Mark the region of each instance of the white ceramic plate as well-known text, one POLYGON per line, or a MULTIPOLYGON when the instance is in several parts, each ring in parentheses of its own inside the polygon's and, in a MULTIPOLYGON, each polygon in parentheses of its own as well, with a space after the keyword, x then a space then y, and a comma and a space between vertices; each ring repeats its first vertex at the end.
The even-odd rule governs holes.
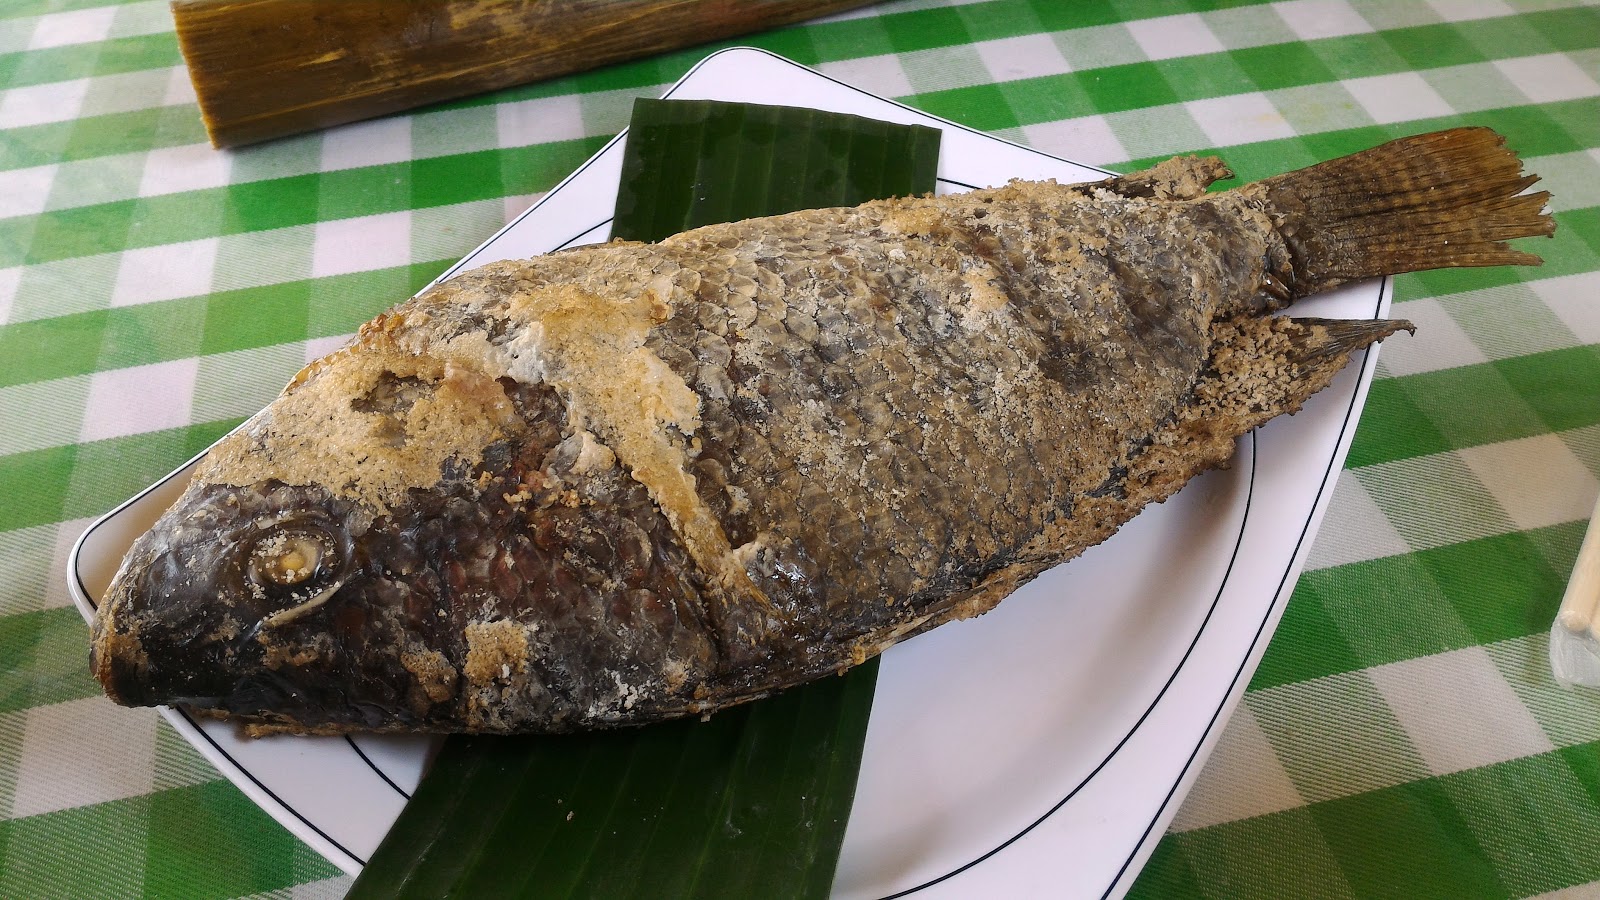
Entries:
MULTIPOLYGON (((1243 441, 1233 469, 1205 475, 1069 566, 1050 571, 985 617, 944 627, 889 651, 884 658, 854 807, 834 888, 840 898, 1009 896, 1098 897, 1123 894, 1175 812, 1260 658, 1300 569, 1346 452, 1376 359, 1370 352, 1295 417, 1278 419, 1243 441)), ((349 873, 360 870, 415 787, 434 743, 430 738, 241 737, 233 726, 166 709, 169 720, 237 785, 284 825, 349 873)), ((666 95, 808 106, 943 128, 940 192, 1000 184, 1013 177, 1094 180, 1104 173, 1009 143, 871 95, 761 50, 735 49, 708 56, 666 95)), ((607 238, 625 137, 619 136, 531 209, 448 272, 607 238)), ((70 556, 69 582, 80 608, 89 616, 129 544, 183 491, 192 462, 90 526, 70 556)), ((1353 318, 1381 316, 1390 304, 1386 281, 1357 285, 1299 305, 1298 314, 1353 318)))

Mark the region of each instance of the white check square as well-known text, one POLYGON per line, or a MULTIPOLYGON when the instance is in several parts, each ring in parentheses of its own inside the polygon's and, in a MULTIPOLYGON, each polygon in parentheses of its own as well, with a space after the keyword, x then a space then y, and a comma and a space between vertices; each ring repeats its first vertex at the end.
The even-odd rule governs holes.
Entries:
POLYGON ((412 120, 408 115, 350 124, 330 129, 323 133, 320 164, 320 171, 332 171, 403 162, 412 159, 412 120))
POLYGON ((90 78, 79 79, 13 88, 0 95, 0 129, 16 128, 71 120, 78 116, 89 87, 90 78))
POLYGON ((973 47, 994 81, 1006 81, 1060 74, 1072 71, 1071 67, 1052 38, 1047 34, 1035 34, 976 43, 973 47))
POLYGON ((1347 80, 1340 82, 1378 124, 1386 124, 1446 116, 1453 112, 1452 107, 1418 73, 1408 72, 1347 80))
POLYGON ((28 50, 37 50, 74 44, 97 43, 106 40, 118 9, 115 5, 95 8, 48 14, 39 17, 28 46, 28 50))
POLYGON ((1595 477, 1559 437, 1551 433, 1533 437, 1465 448, 1457 452, 1477 478, 1494 497, 1520 531, 1588 519, 1600 487, 1595 477))
POLYGON ((1493 65, 1533 103, 1547 103, 1586 98, 1600 95, 1600 83, 1567 54, 1552 53, 1542 55, 1496 60, 1493 65))
POLYGON ((577 95, 566 95, 558 97, 541 98, 497 105, 495 109, 497 146, 505 148, 581 138, 585 136, 581 98, 577 95))
POLYGON ((1313 40, 1373 32, 1374 28, 1348 3, 1341 0, 1292 0, 1272 4, 1272 8, 1301 40, 1313 40))
POLYGON ((149 152, 138 190, 139 196, 144 197, 222 187, 229 183, 232 170, 233 154, 212 148, 209 144, 198 143, 171 147, 158 148, 149 152))
POLYGON ((1506 681, 1483 647, 1471 647, 1374 667, 1366 672, 1434 776, 1443 775, 1554 750, 1550 740, 1506 681))
POLYGON ((92 375, 79 440, 86 442, 181 427, 189 424, 198 362, 195 357, 99 372, 92 375))
POLYGON ((111 306, 117 307, 200 295, 210 293, 219 238, 206 239, 127 250, 122 252, 111 299, 111 306))
POLYGON ((156 720, 158 715, 154 709, 120 707, 103 697, 95 697, 27 709, 17 769, 17 785, 10 816, 18 818, 146 794, 151 790, 156 720))
POLYGON ((367 216, 320 222, 315 225, 311 275, 316 278, 406 265, 411 262, 411 214, 408 210, 367 216))
POLYGON ((1025 126, 1022 130, 1029 145, 1046 152, 1091 165, 1101 165, 1125 161, 1131 158, 1105 117, 1095 115, 1025 126))
POLYGON ((1220 52, 1226 48, 1196 12, 1185 14, 1138 20, 1125 23, 1127 29, 1149 60, 1157 60, 1220 52))
POLYGON ((1294 137, 1295 130, 1263 93, 1250 93, 1185 102, 1184 105, 1192 119, 1200 126, 1213 146, 1227 146, 1294 137))

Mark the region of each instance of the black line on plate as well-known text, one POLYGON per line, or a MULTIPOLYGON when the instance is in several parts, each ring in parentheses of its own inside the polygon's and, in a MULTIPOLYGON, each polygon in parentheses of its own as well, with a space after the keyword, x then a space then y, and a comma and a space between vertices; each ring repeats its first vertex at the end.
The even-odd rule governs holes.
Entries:
POLYGON ((1235 545, 1225 572, 1205 616, 1185 652, 1157 694, 1127 733, 1122 737, 1108 755, 1064 797, 1043 814, 1006 840, 980 856, 944 874, 918 885, 887 896, 880 900, 896 900, 940 883, 978 865, 1016 842, 1058 811, 1102 771, 1139 729, 1160 702, 1183 668, 1208 626, 1226 588, 1241 548, 1254 496, 1257 442, 1253 430, 1249 435, 1252 449, 1250 474, 1245 501, 1245 507, 1240 519, 1235 545))
POLYGON ((412 795, 400 788, 388 775, 383 769, 373 762, 354 740, 352 736, 348 733, 343 736, 347 744, 352 748, 362 761, 368 765, 381 779, 405 799, 409 801, 412 795))
MULTIPOLYGON (((1220 703, 1212 715, 1206 728, 1143 834, 1102 896, 1103 900, 1111 895, 1141 850, 1175 794, 1178 786, 1197 758, 1199 750, 1220 718, 1222 710, 1242 675, 1275 609, 1285 602, 1283 592, 1311 525, 1311 517, 1307 517, 1280 580, 1273 602, 1269 606, 1220 703)), ((1353 392, 1346 410, 1338 441, 1351 426, 1351 418, 1359 393, 1359 389, 1353 392)), ((1334 463, 1330 457, 1317 492, 1319 499, 1328 488, 1330 477, 1336 478, 1334 463)), ((1374 320, 1381 314, 1384 288, 1388 285, 1387 275, 1380 283, 1378 300, 1373 313, 1374 320)), ((1363 354, 1363 369, 1373 350, 1370 344, 1363 354)))
POLYGON ((353 853, 294 808, 285 803, 280 797, 246 769, 198 724, 188 712, 179 706, 167 707, 177 712, 225 759, 283 809, 288 811, 331 845, 364 867, 367 861, 353 853))

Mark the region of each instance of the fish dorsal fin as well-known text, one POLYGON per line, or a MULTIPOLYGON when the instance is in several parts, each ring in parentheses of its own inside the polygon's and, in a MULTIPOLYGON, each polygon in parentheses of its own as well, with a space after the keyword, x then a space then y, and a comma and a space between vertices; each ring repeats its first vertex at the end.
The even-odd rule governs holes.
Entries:
POLYGON ((1234 177, 1232 171, 1217 157, 1182 156, 1165 160, 1148 169, 1091 183, 1090 187, 1106 190, 1123 197, 1165 200, 1189 200, 1201 196, 1212 183, 1234 177))

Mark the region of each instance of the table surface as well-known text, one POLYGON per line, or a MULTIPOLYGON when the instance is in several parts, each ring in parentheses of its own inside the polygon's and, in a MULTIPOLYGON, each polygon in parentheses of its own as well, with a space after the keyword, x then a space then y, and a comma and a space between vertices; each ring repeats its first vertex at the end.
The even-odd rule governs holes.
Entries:
MULTIPOLYGON (((767 48, 881 95, 1060 156, 1125 172, 1177 152, 1216 152, 1249 180, 1419 131, 1475 123, 1499 128, 1553 193, 1557 237, 1533 244, 1543 268, 1454 271, 1398 277, 1394 313, 1419 325, 1415 339, 1390 341, 1319 539, 1269 650, 1216 751, 1131 895, 1137 897, 1600 897, 1600 692, 1561 690, 1546 670, 1546 635, 1600 485, 1600 16, 1594 0, 1306 0, 1217 3, 904 0, 732 42, 767 48)), ((153 713, 107 703, 86 671, 86 629, 64 590, 64 556, 85 525, 263 406, 304 362, 334 347, 362 321, 414 291, 536 199, 626 125, 633 98, 657 95, 715 45, 248 149, 218 153, 207 145, 164 1, 10 0, 0 10, 0 897, 341 897, 350 880, 262 814, 153 713)))

